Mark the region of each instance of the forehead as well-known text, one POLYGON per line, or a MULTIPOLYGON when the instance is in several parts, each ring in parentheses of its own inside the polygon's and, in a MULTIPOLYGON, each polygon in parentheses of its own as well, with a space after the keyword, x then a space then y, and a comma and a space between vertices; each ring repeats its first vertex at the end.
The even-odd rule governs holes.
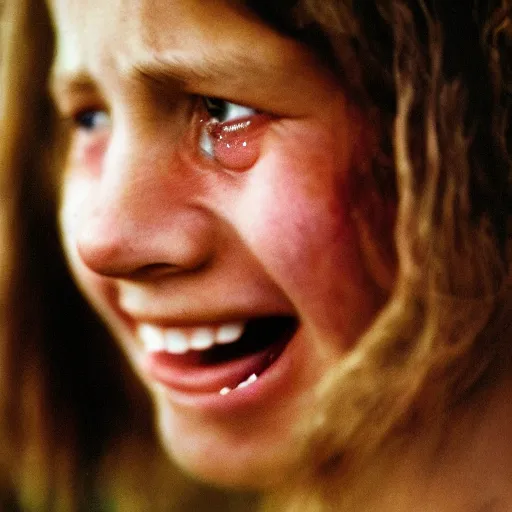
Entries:
POLYGON ((94 88, 99 88, 103 96, 112 96, 148 79, 173 85, 191 93, 219 97, 283 115, 291 114, 304 115, 310 110, 309 105, 332 93, 338 87, 328 70, 323 68, 312 53, 296 41, 282 35, 264 24, 235 0, 49 0, 57 34, 57 53, 52 74, 52 91, 57 99, 62 91, 74 91, 77 83, 81 91, 84 84, 94 83, 94 88))
POLYGON ((241 11, 221 0, 209 0, 205 2, 197 0, 50 0, 50 9, 57 23, 57 28, 62 35, 70 36, 69 30, 81 38, 86 37, 90 42, 101 41, 115 44, 121 42, 120 35, 122 33, 122 42, 130 44, 137 43, 149 44, 157 48, 167 46, 171 43, 181 43, 185 44, 201 35, 206 41, 214 35, 221 36, 223 30, 229 30, 230 26, 236 25, 240 31, 243 25, 247 31, 250 27, 248 17, 242 15, 241 11))
POLYGON ((251 59, 265 65, 278 65, 283 53, 275 51, 277 47, 287 46, 285 56, 289 58, 294 51, 293 44, 277 34, 241 8, 222 0, 51 0, 51 10, 58 36, 58 53, 56 62, 59 69, 82 67, 94 72, 105 66, 121 71, 133 61, 146 61, 156 57, 164 60, 168 57, 185 61, 193 53, 202 53, 205 60, 214 60, 217 54, 239 56, 250 53, 251 59))

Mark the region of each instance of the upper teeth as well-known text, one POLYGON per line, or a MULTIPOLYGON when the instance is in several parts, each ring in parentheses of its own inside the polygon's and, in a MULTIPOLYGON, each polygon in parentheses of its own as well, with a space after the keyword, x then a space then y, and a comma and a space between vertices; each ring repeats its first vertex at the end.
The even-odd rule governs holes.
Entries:
POLYGON ((245 329, 245 323, 241 322, 223 324, 216 327, 201 327, 184 329, 176 328, 162 328, 146 324, 139 326, 138 333, 146 349, 150 352, 166 351, 173 354, 183 354, 191 350, 201 351, 206 350, 217 344, 228 344, 237 341, 242 335, 245 329))

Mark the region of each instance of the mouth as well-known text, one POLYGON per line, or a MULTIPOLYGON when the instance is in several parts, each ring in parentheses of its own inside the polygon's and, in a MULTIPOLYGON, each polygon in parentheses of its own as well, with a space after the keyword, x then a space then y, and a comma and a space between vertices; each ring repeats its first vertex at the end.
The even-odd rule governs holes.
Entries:
POLYGON ((189 393, 214 393, 225 397, 255 385, 258 381, 279 359, 298 330, 298 319, 290 316, 272 316, 215 325, 181 328, 167 328, 146 324, 139 325, 138 333, 146 352, 146 370, 151 377, 173 390, 189 393))

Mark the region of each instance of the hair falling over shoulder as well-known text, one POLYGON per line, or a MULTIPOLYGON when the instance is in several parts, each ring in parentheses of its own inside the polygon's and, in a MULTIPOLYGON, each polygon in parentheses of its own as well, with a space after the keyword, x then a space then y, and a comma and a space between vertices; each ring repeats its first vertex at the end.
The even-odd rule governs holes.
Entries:
MULTIPOLYGON (((464 400, 509 367, 512 350, 512 285, 511 281, 512 193, 510 104, 512 95, 512 2, 501 0, 450 2, 439 0, 244 0, 245 5, 272 26, 311 47, 334 72, 352 100, 375 126, 377 150, 368 166, 368 179, 386 202, 396 203, 395 242, 391 259, 396 260, 393 291, 390 300, 354 349, 323 381, 318 391, 322 399, 318 414, 304 429, 308 432, 302 467, 293 485, 271 499, 269 506, 281 510, 350 510, 350 495, 357 492, 356 477, 370 457, 377 461, 392 448, 397 432, 410 432, 438 419, 442 421, 464 400)), ((164 480, 169 468, 156 454, 152 468, 134 455, 143 446, 153 447, 148 399, 127 377, 128 368, 68 277, 57 234, 54 172, 59 156, 53 111, 45 90, 52 53, 52 28, 42 0, 6 0, 2 36, 2 144, 0 148, 0 189, 2 193, 0 310, 0 488, 9 507, 9 489, 26 510, 40 510, 46 503, 60 504, 60 511, 77 509, 97 491, 96 482, 84 475, 139 467, 139 474, 150 470, 164 480), (104 453, 121 453, 113 462, 104 453)), ((373 247, 375 264, 387 265, 390 255, 382 249, 376 233, 368 232, 368 244, 373 247)), ((119 470, 109 483, 114 493, 133 477, 119 470)), ((176 480, 172 491, 181 498, 189 491, 186 483, 176 480)), ((165 483, 155 493, 168 500, 165 483)), ((360 218, 363 224, 368 213, 361 204, 360 218)))

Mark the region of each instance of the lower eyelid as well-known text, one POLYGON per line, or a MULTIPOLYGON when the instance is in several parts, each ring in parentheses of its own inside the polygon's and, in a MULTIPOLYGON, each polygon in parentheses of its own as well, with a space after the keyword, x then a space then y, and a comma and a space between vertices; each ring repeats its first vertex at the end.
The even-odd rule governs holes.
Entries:
POLYGON ((222 123, 213 120, 204 124, 200 140, 200 146, 207 157, 215 161, 224 168, 239 171, 245 171, 254 165, 259 156, 262 136, 273 117, 265 114, 256 114, 248 118, 222 123))

